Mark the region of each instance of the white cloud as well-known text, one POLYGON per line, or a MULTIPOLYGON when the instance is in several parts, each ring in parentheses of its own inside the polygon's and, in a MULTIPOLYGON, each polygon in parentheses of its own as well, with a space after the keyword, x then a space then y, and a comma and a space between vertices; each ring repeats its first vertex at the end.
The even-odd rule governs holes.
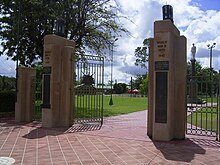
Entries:
POLYGON ((6 60, 6 57, 4 56, 0 56, 0 75, 2 75, 10 77, 15 77, 15 71, 16 73, 15 66, 15 62, 13 61, 6 60))
POLYGON ((141 46, 144 39, 153 36, 153 25, 154 21, 162 19, 162 6, 167 3, 173 6, 174 16, 174 24, 179 28, 181 35, 185 35, 187 39, 187 51, 188 61, 191 57, 191 52, 192 43, 195 43, 197 48, 197 52, 196 56, 198 61, 201 61, 202 64, 207 67, 209 66, 209 51, 207 47, 207 44, 215 42, 217 43, 216 47, 213 51, 213 65, 216 70, 220 69, 220 64, 218 56, 220 56, 220 37, 220 12, 213 10, 202 11, 200 8, 200 4, 196 3, 192 0, 137 0, 118 0, 122 10, 127 17, 131 19, 135 23, 132 23, 127 20, 122 20, 125 26, 131 33, 132 37, 128 36, 124 36, 117 41, 118 46, 114 55, 116 60, 115 65, 118 71, 125 72, 131 75, 136 74, 143 72, 143 69, 135 69, 134 62, 134 51, 137 46, 141 46))
MULTIPOLYGON (((134 66, 135 57, 134 56, 134 51, 137 46, 141 46, 144 39, 149 37, 153 37, 153 25, 154 21, 162 19, 162 6, 167 3, 173 6, 174 16, 174 24, 180 29, 181 35, 185 35, 187 39, 187 51, 188 61, 191 57, 191 51, 192 43, 195 43, 197 48, 197 52, 196 56, 198 61, 200 61, 205 66, 209 66, 209 51, 206 45, 215 42, 217 43, 216 48, 213 49, 213 65, 216 70, 220 69, 220 27, 220 11, 210 10, 205 11, 201 10, 201 6, 198 1, 194 3, 194 0, 126 0, 117 0, 117 4, 120 8, 124 15, 128 18, 134 22, 125 19, 121 19, 120 22, 131 32, 131 36, 124 36, 118 40, 115 44, 118 46, 114 48, 114 79, 117 79, 119 83, 119 81, 130 81, 130 77, 136 74, 144 73, 143 69, 134 66)), ((110 68, 107 61, 106 64, 108 65, 105 69, 105 83, 110 77, 110 68)))

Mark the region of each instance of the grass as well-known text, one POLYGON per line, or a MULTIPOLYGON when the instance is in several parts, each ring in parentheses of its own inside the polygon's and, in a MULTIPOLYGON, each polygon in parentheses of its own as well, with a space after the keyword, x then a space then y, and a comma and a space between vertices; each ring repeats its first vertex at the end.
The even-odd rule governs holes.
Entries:
POLYGON ((143 110, 146 110, 147 108, 147 104, 148 102, 147 97, 129 97, 113 96, 113 104, 111 107, 109 104, 110 96, 104 96, 103 108, 104 106, 103 114, 105 117, 110 116, 115 116, 119 115, 126 114, 143 110))
POLYGON ((204 101, 208 102, 217 103, 217 98, 213 96, 214 97, 202 97, 201 99, 204 101))
POLYGON ((195 112, 188 116, 187 117, 187 122, 191 124, 204 129, 208 131, 212 131, 216 132, 217 115, 216 110, 218 109, 214 108, 203 108, 195 112))
MULTIPOLYGON (((139 111, 146 110, 148 101, 147 97, 137 97, 119 96, 113 96, 113 104, 111 107, 109 104, 110 96, 104 96, 103 101, 103 116, 107 117, 111 116, 115 116, 119 115, 126 114, 139 111)), ((36 110, 34 116, 35 119, 38 120, 41 118, 41 113, 40 106, 42 103, 41 101, 37 101, 35 102, 36 106, 36 110)), ((88 115, 83 114, 80 113, 82 112, 78 112, 77 116, 80 117, 82 117, 82 115, 86 118, 89 117, 95 117, 99 116, 98 112, 93 114, 89 113, 92 111, 87 111, 86 114, 88 115)), ((79 111, 84 111, 83 110, 83 109, 79 107, 79 111)))

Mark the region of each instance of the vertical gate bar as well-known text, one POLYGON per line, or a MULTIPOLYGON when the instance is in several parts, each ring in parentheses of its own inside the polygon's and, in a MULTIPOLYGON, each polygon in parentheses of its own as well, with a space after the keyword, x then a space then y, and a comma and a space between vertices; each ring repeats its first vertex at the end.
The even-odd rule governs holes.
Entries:
MULTIPOLYGON (((79 117, 79 122, 83 122, 83 119, 82 119, 84 112, 84 94, 85 92, 82 88, 81 98, 82 102, 82 106, 80 110, 78 111, 80 112, 79 117)), ((81 69, 79 81, 81 80, 83 75, 82 75, 84 71, 83 64, 83 60, 81 60, 81 69)))
MULTIPOLYGON (((97 75, 99 75, 98 71, 97 73, 96 71, 96 67, 98 66, 94 66, 93 71, 95 74, 96 79, 95 77, 96 85, 96 91, 93 96, 93 109, 94 117, 97 118, 97 114, 96 105, 96 99, 94 98, 96 98, 98 86, 97 75)), ((95 118, 94 120, 96 120, 95 118)))
MULTIPOLYGON (((100 121, 100 116, 101 118, 100 114, 101 116, 100 109, 100 93, 98 93, 98 107, 97 111, 98 109, 97 120, 100 121)), ((101 73, 100 72, 99 68, 101 67, 96 67, 97 71, 97 73, 101 73)), ((97 76, 97 81, 98 79, 98 74, 97 76)), ((100 60, 99 58, 98 60, 100 60)))
MULTIPOLYGON (((90 97, 90 111, 92 115, 92 118, 94 118, 94 111, 92 107, 93 107, 93 98, 92 100, 94 93, 95 95, 97 91, 96 82, 94 85, 94 89, 91 94, 90 97)), ((94 71, 94 63, 92 63, 92 66, 91 71, 93 76, 94 74, 94 81, 96 81, 95 78, 96 73, 94 71)))
POLYGON ((208 81, 207 80, 205 81, 206 87, 206 93, 205 91, 206 95, 206 106, 205 110, 206 120, 205 119, 206 123, 206 135, 207 133, 208 127, 208 123, 207 119, 208 111, 209 107, 208 109, 208 81))
MULTIPOLYGON (((89 110, 90 108, 91 117, 92 119, 94 115, 93 114, 93 113, 92 104, 93 106, 92 101, 92 96, 94 95, 94 91, 91 91, 90 96, 90 101, 89 99, 90 105, 90 106, 89 110)), ((91 74, 92 76, 96 74, 93 72, 93 64, 92 62, 90 69, 91 67, 91 74)), ((93 89, 96 90, 96 89, 97 88, 93 89)))
MULTIPOLYGON (((200 106, 199 104, 200 108, 199 106, 200 110, 199 108, 200 114, 200 131, 201 129, 200 133, 203 133, 203 126, 202 128, 203 122, 202 118, 203 116, 203 112, 202 107, 200 102, 200 106)), ((200 98, 201 100, 202 98, 202 93, 203 95, 202 90, 203 84, 202 81, 200 87, 199 85, 199 90, 197 91, 199 91, 197 96, 196 97, 200 98), (199 94, 201 96, 199 97, 198 96, 199 94)), ((197 112, 197 109, 196 110, 197 112)))
MULTIPOLYGON (((96 94, 97 93, 93 94, 93 103, 92 110, 95 112, 96 107, 95 109, 96 102, 96 97, 95 99, 96 95, 96 94)), ((93 68, 93 72, 96 72, 94 70, 93 68)), ((97 74, 99 73, 94 73, 97 74)))
MULTIPOLYGON (((100 115, 99 120, 101 123, 102 126, 102 119, 103 115, 102 111, 103 107, 102 108, 103 100, 103 90, 102 90, 103 88, 102 87, 103 85, 100 86, 101 90, 99 91, 102 91, 100 94, 100 99, 101 97, 100 104, 100 115)), ((100 65, 99 69, 100 67, 99 71, 100 69, 100 77, 99 77, 101 84, 103 84, 102 79, 102 58, 100 58, 100 64, 98 65, 100 65)))
MULTIPOLYGON (((97 94, 98 96, 98 82, 99 84, 97 77, 99 74, 100 73, 96 71, 97 65, 96 64, 98 59, 94 57, 93 61, 95 62, 92 64, 92 70, 95 74, 94 78, 95 82, 95 89, 96 89, 94 93, 95 98, 97 94)), ((94 122, 97 122, 97 114, 96 116, 97 112, 97 108, 94 108, 93 111, 93 118, 94 122)))
MULTIPOLYGON (((77 116, 78 114, 77 118, 77 121, 78 123, 81 122, 80 118, 81 118, 83 107, 83 91, 80 89, 79 88, 80 92, 79 90, 80 96, 79 94, 80 100, 80 107, 81 108, 77 107, 78 109, 77 116)), ((80 59, 80 67, 79 65, 80 68, 78 78, 79 84, 80 82, 80 81, 82 74, 82 70, 83 72, 82 68, 83 68, 82 66, 83 62, 82 64, 82 59, 80 59)))
MULTIPOLYGON (((186 93, 186 101, 188 97, 188 77, 186 77, 186 89, 187 89, 185 93, 186 93)), ((188 131, 187 123, 187 119, 188 115, 187 116, 186 114, 185 121, 186 125, 185 129, 186 127, 185 131, 187 132, 185 132, 187 135, 188 131)), ((187 114, 188 114, 188 106, 187 103, 189 102, 186 102, 186 108, 187 114)))
MULTIPOLYGON (((92 92, 92 89, 90 88, 88 88, 87 97, 87 103, 86 101, 87 105, 86 114, 85 118, 86 116, 86 121, 90 122, 91 121, 90 110, 90 96, 92 92)), ((90 71, 91 65, 89 61, 88 62, 87 67, 87 71, 88 75, 92 75, 92 73, 90 71)))
POLYGON ((218 102, 219 104, 218 99, 218 89, 217 87, 216 100, 216 105, 217 103, 216 108, 216 124, 215 122, 216 126, 215 134, 216 136, 216 141, 218 141, 218 102))
MULTIPOLYGON (((77 107, 78 108, 77 117, 77 121, 78 123, 81 122, 81 118, 80 120, 82 114, 83 106, 83 92, 80 88, 79 91, 80 89, 79 93, 80 92, 79 98, 80 96, 80 107, 81 108, 77 107)), ((78 78, 79 83, 80 85, 81 75, 82 77, 82 73, 83 69, 82 71, 83 65, 82 67, 83 62, 82 64, 82 59, 80 59, 80 67, 79 65, 80 68, 78 78)))
MULTIPOLYGON (((91 114, 92 122, 94 117, 94 112, 92 108, 92 97, 94 94, 95 92, 96 94, 96 89, 98 88, 95 87, 95 83, 94 85, 94 89, 90 89, 92 90, 90 94, 90 100, 89 98, 90 105, 88 106, 90 106, 89 110, 91 114)), ((93 71, 94 64, 92 62, 90 67, 91 69, 91 75, 95 75, 95 73, 93 71)), ((95 77, 94 80, 95 82, 95 77)))
MULTIPOLYGON (((100 58, 96 60, 98 60, 98 64, 96 65, 97 71, 99 74, 98 73, 97 78, 98 84, 99 84, 103 83, 100 81, 101 72, 100 71, 101 66, 100 63, 100 59, 100 58)), ((99 121, 101 121, 100 118, 100 104, 99 102, 99 106, 98 113, 96 110, 96 117, 97 121, 101 122, 99 121)), ((98 92, 99 97, 100 95, 100 87, 98 87, 99 91, 98 92)))
POLYGON ((104 93, 103 89, 104 81, 104 58, 103 57, 99 60, 101 60, 101 79, 102 83, 100 84, 102 84, 101 89, 102 87, 101 91, 103 92, 101 92, 102 96, 102 100, 101 111, 101 125, 103 125, 103 106, 104 98, 103 93, 104 93))
MULTIPOLYGON (((74 86, 75 93, 74 91, 75 94, 74 99, 76 99, 75 101, 73 115, 73 119, 75 125, 76 121, 77 108, 79 104, 78 99, 78 93, 75 91, 77 90, 76 87, 75 87, 74 86), (77 103, 76 101, 77 100, 77 103)), ((76 85, 78 82, 77 78, 78 79, 79 65, 79 61, 74 61, 76 62, 76 66, 75 64, 76 68, 74 73, 75 73, 74 77, 75 75, 75 86, 77 86, 76 85)))
POLYGON ((219 107, 220 99, 220 95, 219 97, 220 91, 220 71, 219 69, 218 78, 218 102, 217 106, 218 104, 217 113, 217 130, 218 128, 217 134, 216 132, 219 142, 220 140, 220 132, 219 134, 220 130, 219 132, 220 126, 220 121, 219 123, 220 115, 219 117, 220 113, 220 105, 219 107))
POLYGON ((211 107, 210 105, 211 109, 210 107, 211 113, 211 133, 212 131, 212 124, 213 110, 213 78, 212 73, 210 78, 211 84, 211 90, 210 88, 211 94, 211 107))

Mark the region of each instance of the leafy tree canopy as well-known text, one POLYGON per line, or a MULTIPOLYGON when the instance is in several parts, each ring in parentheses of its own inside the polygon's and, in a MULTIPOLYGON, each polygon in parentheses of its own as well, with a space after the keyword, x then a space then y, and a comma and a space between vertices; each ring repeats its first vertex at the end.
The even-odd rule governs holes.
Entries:
POLYGON ((14 60, 19 59, 21 65, 31 65, 35 59, 42 59, 43 53, 43 39, 45 35, 54 33, 56 19, 61 18, 65 20, 65 37, 76 42, 76 49, 78 53, 85 53, 85 49, 92 51, 99 55, 103 55, 103 51, 114 41, 115 37, 119 36, 121 32, 129 32, 118 23, 119 16, 117 15, 120 11, 116 4, 109 0, 9 0, 1 0, 0 5, 0 38, 3 49, 0 51, 0 55, 5 54, 10 58, 14 60))
POLYGON ((143 45, 144 46, 140 46, 135 49, 135 55, 136 59, 135 64, 137 66, 141 66, 141 68, 145 68, 147 67, 146 65, 148 60, 149 52, 150 38, 146 38, 145 40, 144 38, 143 45))
POLYGON ((6 91, 15 90, 16 83, 16 79, 12 77, 2 76, 0 74, 0 91, 6 91))
POLYGON ((115 83, 113 87, 114 87, 114 90, 116 94, 120 94, 128 92, 127 91, 127 85, 124 83, 115 83))

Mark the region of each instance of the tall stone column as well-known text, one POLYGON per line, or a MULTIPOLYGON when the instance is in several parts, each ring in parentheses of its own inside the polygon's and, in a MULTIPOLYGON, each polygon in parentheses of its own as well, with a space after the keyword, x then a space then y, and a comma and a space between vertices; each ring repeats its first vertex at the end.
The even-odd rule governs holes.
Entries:
POLYGON ((73 79, 74 73, 74 60, 75 42, 71 41, 59 36, 53 35, 47 35, 44 39, 44 47, 43 70, 43 96, 42 119, 42 125, 45 127, 68 127, 72 125, 73 109, 73 89, 74 83, 73 79))
POLYGON ((148 124, 148 134, 153 140, 168 141, 174 139, 185 139, 186 101, 186 65, 187 67, 186 58, 186 39, 184 36, 180 36, 180 33, 171 20, 168 19, 160 21, 156 21, 154 24, 154 37, 151 42, 150 52, 149 67, 149 86, 149 100, 148 121, 150 117, 151 118, 148 124))
POLYGON ((18 69, 17 90, 17 101, 15 104, 15 120, 19 122, 28 122, 32 121, 33 117, 33 113, 35 109, 35 101, 36 83, 36 70, 32 68, 20 67, 16 68, 18 69))

